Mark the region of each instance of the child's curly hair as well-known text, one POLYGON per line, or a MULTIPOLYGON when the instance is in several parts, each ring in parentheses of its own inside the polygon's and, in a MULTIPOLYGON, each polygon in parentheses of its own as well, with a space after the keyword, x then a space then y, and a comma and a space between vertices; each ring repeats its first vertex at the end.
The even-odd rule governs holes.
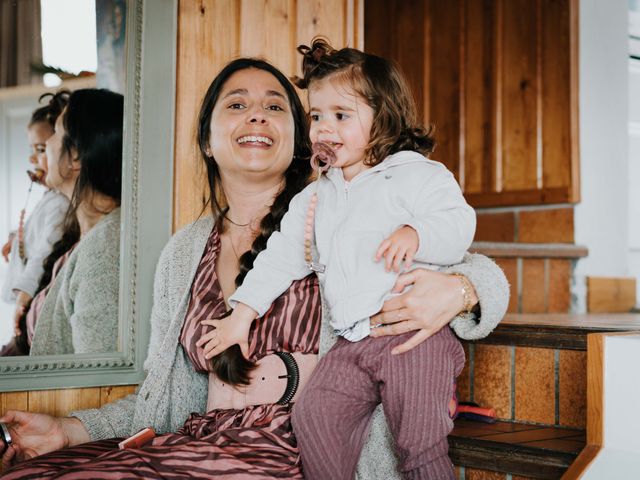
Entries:
POLYGON ((303 77, 292 77, 293 83, 301 89, 308 89, 314 82, 330 77, 335 80, 345 82, 353 88, 356 94, 360 95, 374 111, 374 117, 364 161, 366 165, 375 166, 388 156, 403 150, 412 150, 427 156, 434 150, 435 144, 431 126, 427 129, 419 122, 415 102, 405 77, 393 63, 380 57, 351 48, 336 50, 323 37, 314 37, 311 46, 301 45, 296 49, 303 55, 302 64, 303 77))
POLYGON ((46 104, 38 108, 33 112, 29 122, 29 127, 37 123, 47 123, 53 130, 56 120, 66 106, 71 92, 65 89, 62 89, 55 93, 45 93, 40 96, 38 100, 40 104, 45 100, 46 104))

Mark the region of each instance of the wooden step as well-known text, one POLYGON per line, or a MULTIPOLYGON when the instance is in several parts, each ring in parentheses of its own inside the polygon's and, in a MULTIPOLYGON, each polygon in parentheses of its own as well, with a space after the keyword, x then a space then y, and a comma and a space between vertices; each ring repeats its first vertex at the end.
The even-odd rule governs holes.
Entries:
POLYGON ((549 479, 559 479, 585 446, 586 440, 585 431, 581 429, 565 428, 500 421, 493 424, 488 424, 461 419, 456 419, 454 429, 449 436, 449 455, 455 465, 470 468, 502 472, 534 478, 549 479))
POLYGON ((570 244, 509 243, 493 242, 474 242, 469 250, 492 257, 502 269, 511 287, 508 309, 508 313, 569 313, 571 309, 571 283, 576 262, 588 253, 586 248, 570 244))
POLYGON ((586 351, 587 334, 596 333, 632 331, 640 331, 640 314, 635 314, 507 314, 503 320, 489 336, 474 343, 497 345, 504 345, 579 350, 586 351))
POLYGON ((640 314, 594 314, 579 315, 557 314, 521 314, 507 316, 501 324, 485 339, 473 342, 463 342, 467 358, 465 367, 457 381, 460 401, 473 401, 496 410, 499 419, 512 422, 534 423, 583 429, 586 425, 587 354, 586 349, 586 338, 589 333, 632 331, 640 331, 640 314))
POLYGON ((588 256, 588 248, 573 244, 551 243, 528 243, 506 242, 473 242, 471 246, 470 251, 474 253, 479 253, 494 258, 555 258, 578 259, 588 256))

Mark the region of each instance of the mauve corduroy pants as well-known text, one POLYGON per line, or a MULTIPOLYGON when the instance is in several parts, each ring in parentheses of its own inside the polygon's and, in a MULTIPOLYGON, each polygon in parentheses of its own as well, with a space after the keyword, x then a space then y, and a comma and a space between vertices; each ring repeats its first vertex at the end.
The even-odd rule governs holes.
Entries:
POLYGON ((446 327, 407 353, 391 355, 391 349, 409 339, 415 332, 402 335, 374 338, 368 337, 358 342, 350 342, 340 337, 333 348, 322 358, 293 408, 292 422, 301 453, 305 478, 310 480, 353 479, 363 444, 367 436, 373 411, 381 401, 394 439, 399 462, 399 469, 405 479, 454 479, 454 469, 447 455, 448 449, 447 437, 453 426, 448 407, 455 387, 455 379, 463 368, 465 359, 462 346, 450 329, 446 327))

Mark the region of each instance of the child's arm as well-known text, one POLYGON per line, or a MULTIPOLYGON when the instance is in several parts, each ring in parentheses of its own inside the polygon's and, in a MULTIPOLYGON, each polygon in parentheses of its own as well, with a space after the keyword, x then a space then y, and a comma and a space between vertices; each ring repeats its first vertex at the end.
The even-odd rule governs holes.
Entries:
POLYGON ((283 217, 280 223, 280 231, 274 231, 268 239, 266 248, 256 257, 252 268, 245 277, 242 284, 227 301, 233 309, 237 303, 243 303, 256 311, 258 317, 264 315, 271 305, 273 301, 289 288, 292 282, 305 277, 311 273, 306 264, 304 254, 304 237, 306 214, 313 190, 309 186, 294 197, 290 203, 288 211, 283 217))
POLYGON ((231 315, 223 319, 215 320, 206 320, 202 323, 216 328, 196 342, 198 347, 204 345, 205 358, 210 359, 235 344, 239 345, 244 356, 248 357, 248 338, 250 326, 255 319, 263 315, 270 307, 273 301, 285 291, 293 281, 304 277, 311 273, 306 265, 304 255, 304 235, 306 212, 310 199, 312 190, 308 187, 291 200, 288 211, 282 219, 280 231, 273 232, 267 243, 267 247, 257 256, 252 269, 248 272, 242 284, 229 299, 229 303, 234 309, 231 315))
POLYGON ((412 217, 406 224, 416 230, 419 240, 419 245, 414 259, 426 263, 442 265, 450 265, 459 263, 470 246, 474 236, 476 223, 475 211, 466 203, 459 186, 453 175, 443 165, 430 162, 435 170, 419 190, 416 201, 411 211, 412 217))

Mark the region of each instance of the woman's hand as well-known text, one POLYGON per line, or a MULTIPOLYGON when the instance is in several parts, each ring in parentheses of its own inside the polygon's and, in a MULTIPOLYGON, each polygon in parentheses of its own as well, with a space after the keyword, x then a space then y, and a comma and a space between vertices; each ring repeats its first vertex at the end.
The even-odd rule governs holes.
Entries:
MULTIPOLYGON (((392 354, 404 353, 418 345, 445 326, 457 315, 463 310, 464 302, 461 279, 456 276, 444 273, 422 269, 417 269, 399 276, 391 293, 401 293, 408 285, 413 285, 412 289, 385 302, 381 311, 370 319, 372 327, 370 335, 374 337, 389 335, 398 335, 413 331, 418 331, 409 340, 393 349, 392 354)), ((478 300, 476 292, 472 289, 470 293, 473 304, 477 304, 478 300)))
POLYGON ((22 317, 28 308, 31 302, 32 298, 30 295, 22 291, 18 291, 16 302, 16 307, 14 313, 14 336, 20 336, 21 332, 19 324, 22 317))
POLYGON ((0 422, 7 423, 12 439, 12 443, 7 449, 2 457, 3 470, 7 468, 17 461, 28 459, 53 451, 88 441, 89 435, 79 419, 73 418, 59 418, 41 414, 9 410, 1 417, 0 422))

